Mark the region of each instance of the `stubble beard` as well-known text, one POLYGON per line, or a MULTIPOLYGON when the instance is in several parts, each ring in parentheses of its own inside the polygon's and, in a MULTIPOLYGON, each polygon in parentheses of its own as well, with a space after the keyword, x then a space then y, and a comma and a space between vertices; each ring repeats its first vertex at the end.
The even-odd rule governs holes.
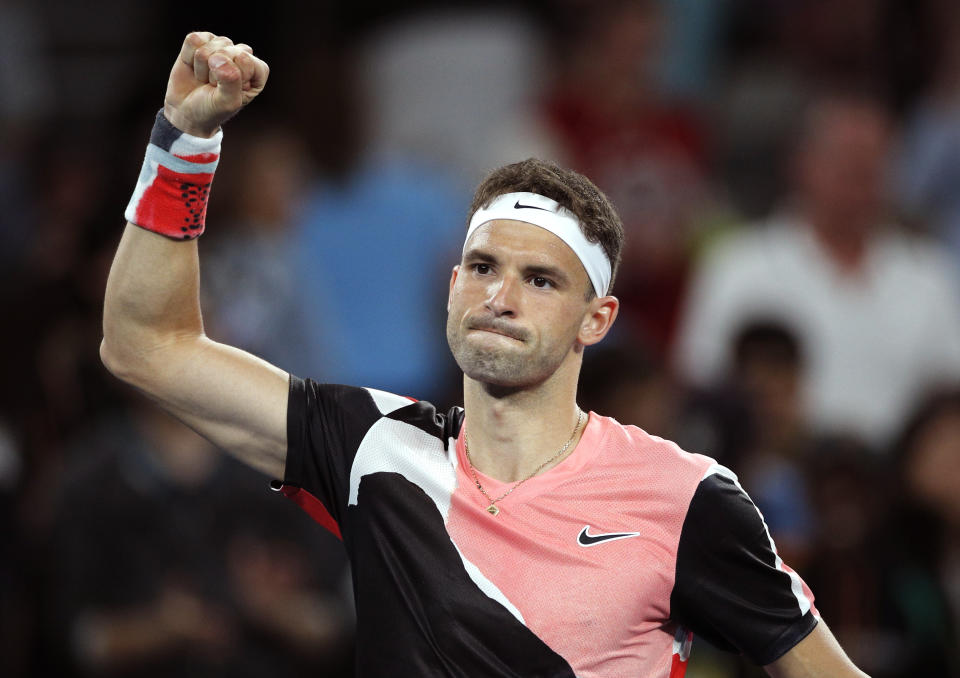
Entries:
POLYGON ((552 356, 546 351, 532 353, 528 350, 526 340, 519 344, 515 350, 482 346, 470 341, 468 337, 469 330, 461 328, 451 315, 447 322, 446 332, 449 347, 457 363, 466 376, 476 381, 498 387, 514 389, 532 386, 541 383, 554 373, 562 361, 562 357, 552 356))

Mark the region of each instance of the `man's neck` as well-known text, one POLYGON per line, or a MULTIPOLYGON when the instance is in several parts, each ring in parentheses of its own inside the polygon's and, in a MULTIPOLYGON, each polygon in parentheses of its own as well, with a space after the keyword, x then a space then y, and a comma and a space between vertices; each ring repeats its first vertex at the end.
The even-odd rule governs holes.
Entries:
MULTIPOLYGON (((539 466, 552 457, 570 440, 578 421, 580 411, 576 404, 576 380, 579 370, 574 370, 572 375, 562 367, 548 381, 531 388, 514 390, 500 389, 464 377, 464 404, 466 416, 466 433, 472 466, 481 472, 502 482, 515 482, 526 478, 539 466)), ((575 447, 585 425, 585 414, 584 422, 564 454, 540 470, 541 474, 563 460, 575 447)))
POLYGON ((838 270, 846 274, 856 274, 860 273, 867 259, 871 235, 872 225, 856 225, 832 220, 823 215, 812 215, 811 222, 812 231, 818 242, 838 270))

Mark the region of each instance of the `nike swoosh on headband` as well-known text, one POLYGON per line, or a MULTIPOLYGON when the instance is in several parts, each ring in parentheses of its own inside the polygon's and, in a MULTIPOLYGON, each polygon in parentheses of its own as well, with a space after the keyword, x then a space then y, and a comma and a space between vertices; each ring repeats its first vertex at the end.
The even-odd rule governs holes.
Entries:
POLYGON ((514 209, 534 209, 551 212, 551 210, 542 207, 538 207, 533 205, 523 205, 518 201, 514 204, 514 209))
POLYGON ((604 542, 633 537, 641 535, 637 532, 619 533, 607 533, 595 535, 589 534, 590 526, 586 524, 579 534, 577 540, 578 544, 584 547, 593 546, 604 542))

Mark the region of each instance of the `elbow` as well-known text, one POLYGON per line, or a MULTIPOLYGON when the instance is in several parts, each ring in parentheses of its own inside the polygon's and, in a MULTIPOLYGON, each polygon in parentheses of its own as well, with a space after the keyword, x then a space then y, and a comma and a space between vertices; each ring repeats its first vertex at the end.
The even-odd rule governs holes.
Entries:
POLYGON ((134 347, 115 340, 111 341, 110 336, 106 335, 101 342, 99 352, 101 361, 105 368, 115 377, 128 384, 141 388, 151 379, 150 373, 153 368, 145 358, 148 354, 138 350, 134 347))
POLYGON ((124 361, 118 351, 114 349, 105 337, 101 342, 99 352, 100 358, 102 363, 108 372, 122 381, 129 383, 133 380, 132 372, 129 367, 129 361, 124 361))
POLYGON ((112 340, 110 334, 106 333, 100 345, 99 353, 102 364, 113 376, 145 393, 159 395, 171 386, 171 374, 179 373, 201 347, 194 335, 164 342, 155 341, 145 342, 128 342, 112 340))

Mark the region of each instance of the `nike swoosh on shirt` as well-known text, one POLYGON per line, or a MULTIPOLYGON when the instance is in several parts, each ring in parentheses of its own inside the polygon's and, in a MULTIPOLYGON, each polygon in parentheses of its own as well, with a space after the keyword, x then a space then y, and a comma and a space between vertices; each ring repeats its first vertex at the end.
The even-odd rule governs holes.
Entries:
POLYGON ((513 207, 516 209, 535 209, 545 211, 551 211, 550 209, 544 208, 539 207, 531 205, 522 205, 518 200, 513 207))
POLYGON ((590 526, 586 524, 579 534, 577 540, 578 544, 584 547, 593 546, 604 542, 638 536, 641 534, 637 532, 621 533, 609 533, 594 535, 589 534, 590 526))

